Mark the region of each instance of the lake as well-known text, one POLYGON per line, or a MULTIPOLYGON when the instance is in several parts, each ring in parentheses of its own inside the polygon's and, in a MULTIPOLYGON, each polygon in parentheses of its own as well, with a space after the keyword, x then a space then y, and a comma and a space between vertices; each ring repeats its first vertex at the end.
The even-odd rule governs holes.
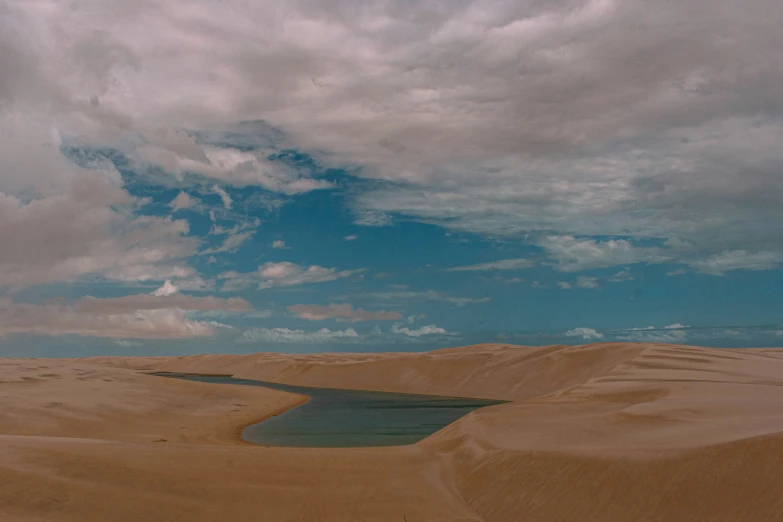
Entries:
POLYGON ((155 375, 208 383, 258 386, 310 396, 306 403, 288 410, 281 414, 245 428, 241 437, 250 442, 270 446, 305 447, 346 447, 395 446, 412 444, 432 434, 478 408, 502 403, 502 401, 409 394, 299 386, 221 376, 160 372, 155 375))

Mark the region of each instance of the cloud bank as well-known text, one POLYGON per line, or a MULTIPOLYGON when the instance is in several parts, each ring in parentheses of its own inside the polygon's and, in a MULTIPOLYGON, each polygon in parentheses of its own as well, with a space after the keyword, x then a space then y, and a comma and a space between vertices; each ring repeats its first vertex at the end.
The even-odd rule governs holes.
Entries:
POLYGON ((60 335, 67 334, 87 336, 129 338, 153 338, 166 339, 205 336, 216 334, 217 329, 226 326, 216 322, 191 320, 186 315, 186 311, 246 311, 251 309, 250 303, 240 298, 221 299, 212 297, 194 297, 176 293, 165 295, 143 294, 114 298, 103 298, 85 297, 75 301, 58 300, 42 304, 15 303, 8 299, 0 298, 0 335, 19 333, 30 333, 46 335, 60 335))
MULTIPOLYGON (((61 162, 39 157, 42 145, 50 156, 58 150, 50 129, 86 142, 117 146, 139 161, 159 165, 174 177, 190 171, 220 182, 212 187, 229 209, 232 201, 223 185, 256 185, 288 195, 332 186, 274 158, 270 152, 291 144, 318 152, 326 163, 359 166, 356 175, 386 182, 374 189, 357 192, 349 202, 359 224, 381 226, 399 214, 450 228, 492 235, 529 234, 566 271, 624 263, 680 261, 706 273, 777 268, 783 256, 781 171, 783 127, 780 3, 771 0, 715 1, 706 12, 696 0, 659 3, 599 0, 425 2, 393 5, 380 0, 235 4, 207 0, 196 7, 182 0, 161 3, 85 0, 75 7, 59 3, 10 0, 2 16, 2 126, 17 140, 0 153, 7 160, 0 188, 8 197, 25 184, 68 186, 61 162), (677 239, 681 245, 640 246, 636 241, 677 239), (25 163, 24 178, 6 168, 25 163), (603 242, 585 238, 596 235, 617 237, 603 242)), ((18 276, 23 281, 60 277, 63 267, 52 267, 52 275, 18 276)), ((179 196, 173 207, 186 208, 189 202, 179 196)))

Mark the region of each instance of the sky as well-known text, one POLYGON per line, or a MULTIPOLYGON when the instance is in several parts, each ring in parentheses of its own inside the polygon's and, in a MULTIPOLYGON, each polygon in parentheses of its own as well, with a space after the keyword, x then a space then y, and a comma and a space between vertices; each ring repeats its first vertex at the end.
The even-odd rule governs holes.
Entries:
POLYGON ((715 0, 706 11, 701 1, 649 2, 638 0, 293 0, 285 2, 260 0, 0 0, 0 356, 154 355, 225 352, 419 351, 484 342, 535 345, 622 341, 663 342, 725 347, 783 346, 783 4, 776 0, 715 0))

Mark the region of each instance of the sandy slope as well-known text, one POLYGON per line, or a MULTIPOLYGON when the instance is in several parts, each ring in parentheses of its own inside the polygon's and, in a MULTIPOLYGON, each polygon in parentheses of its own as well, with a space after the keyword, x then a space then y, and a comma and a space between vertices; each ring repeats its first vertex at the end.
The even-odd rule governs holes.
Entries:
POLYGON ((0 435, 32 435, 103 439, 121 441, 150 442, 162 439, 171 442, 240 444, 237 434, 245 426, 298 404, 307 398, 265 389, 255 390, 240 386, 215 387, 204 384, 142 375, 134 371, 66 360, 36 360, 0 359, 0 435))
POLYGON ((100 358, 78 361, 9 360, 0 365, 0 520, 263 520, 504 521, 783 520, 783 358, 783 350, 721 350, 668 345, 598 344, 579 347, 556 346, 541 348, 483 345, 420 354, 218 355, 171 358, 100 358), (217 373, 296 384, 496 398, 510 403, 479 410, 413 447, 335 450, 264 448, 237 443, 237 428, 295 403, 301 398, 267 390, 176 381, 143 375, 133 369, 217 373))

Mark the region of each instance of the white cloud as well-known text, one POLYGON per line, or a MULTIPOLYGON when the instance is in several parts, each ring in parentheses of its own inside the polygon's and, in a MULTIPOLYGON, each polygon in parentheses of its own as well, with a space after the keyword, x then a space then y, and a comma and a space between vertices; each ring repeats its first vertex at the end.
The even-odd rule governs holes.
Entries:
POLYGON ((351 304, 336 304, 332 303, 326 306, 314 305, 293 305, 288 307, 288 310, 294 313, 301 318, 317 321, 328 319, 336 319, 341 322, 377 321, 394 320, 402 319, 402 315, 398 312, 378 310, 380 311, 368 311, 361 308, 354 309, 351 304))
POLYGON ((169 296, 178 292, 179 289, 176 285, 172 284, 170 280, 166 280, 164 284, 153 292, 153 296, 169 296))
POLYGON ((210 248, 199 253, 202 255, 228 252, 229 253, 234 253, 245 243, 254 237, 256 231, 254 230, 247 231, 236 233, 231 233, 227 236, 222 245, 216 248, 210 248))
MULTIPOLYGON (((597 253, 547 251, 564 271, 660 260, 636 241, 680 237, 694 245, 690 252, 669 248, 666 256, 718 275, 737 265, 725 252, 746 252, 742 266, 755 271, 776 268, 783 245, 777 226, 783 195, 779 187, 783 132, 779 92, 783 71, 779 58, 780 30, 774 22, 783 6, 770 0, 717 1, 693 18, 701 2, 623 2, 554 0, 550 2, 474 2, 459 4, 364 2, 359 10, 351 2, 278 4, 269 0, 236 4, 207 0, 196 5, 179 0, 106 6, 104 0, 82 0, 78 4, 8 0, 0 23, 1 135, 10 137, 0 147, 0 191, 7 195, 32 194, 37 201, 67 193, 74 176, 52 167, 61 136, 77 136, 82 142, 125 146, 133 160, 163 166, 171 178, 191 171, 223 184, 251 184, 290 195, 332 185, 269 156, 270 151, 292 147, 312 151, 325 164, 359 166, 350 172, 373 181, 351 196, 351 209, 362 224, 388 224, 392 215, 490 235, 621 236, 633 247, 596 245, 597 253), (289 138, 253 123, 223 125, 262 118, 287 131, 289 138), (178 128, 202 129, 200 139, 178 128), (26 165, 10 175, 9 165, 26 165)), ((67 278, 57 271, 19 277, 23 282, 67 278)))
MULTIPOLYGON (((234 253, 244 244, 255 236, 257 228, 261 223, 259 218, 249 219, 245 216, 241 217, 229 216, 221 217, 234 220, 234 226, 230 228, 214 223, 210 230, 209 235, 225 235, 226 237, 222 245, 212 248, 208 248, 198 253, 201 255, 206 255, 218 253, 234 253)), ((211 219, 213 222, 217 219, 213 208, 210 212, 211 219)))
POLYGON ((692 262, 691 266, 700 272, 708 274, 722 276, 726 272, 735 270, 758 271, 769 270, 778 268, 783 261, 783 253, 779 252, 764 251, 758 252, 750 252, 743 250, 734 250, 732 251, 725 251, 714 255, 704 260, 692 262))
POLYGON ((169 204, 169 205, 174 211, 189 208, 195 205, 197 203, 193 198, 183 191, 178 194, 169 204))
POLYGON ((412 324, 415 322, 426 318, 426 314, 419 314, 417 315, 411 315, 406 318, 406 320, 408 324, 412 324))
POLYGON ((344 330, 332 330, 325 328, 315 331, 308 331, 284 328, 254 328, 245 331, 242 336, 243 340, 250 342, 291 343, 319 343, 339 340, 340 341, 355 341, 360 338, 359 334, 352 328, 348 328, 344 330))
POLYGON ((583 276, 579 276, 577 279, 576 286, 580 288, 587 289, 596 289, 600 287, 598 280, 598 278, 594 277, 583 276))
POLYGON ((516 259, 508 259, 491 262, 483 263, 467 266, 453 267, 446 270, 450 271, 475 271, 498 270, 516 270, 529 268, 535 265, 535 263, 525 258, 518 258, 516 259))
POLYGON ((257 272, 249 273, 226 272, 217 277, 224 281, 222 290, 234 290, 256 284, 259 289, 312 283, 327 282, 360 274, 365 269, 360 269, 339 271, 334 268, 327 268, 316 265, 305 267, 289 262, 268 262, 258 267, 257 272))
POLYGON ((220 197, 223 204, 225 208, 231 210, 233 201, 229 195, 224 189, 217 185, 213 185, 211 190, 220 197))
POLYGON ((80 313, 95 314, 108 314, 134 312, 141 310, 171 309, 194 310, 217 310, 244 311, 252 309, 251 305, 244 299, 237 297, 225 299, 210 296, 198 297, 181 294, 177 292, 167 295, 145 294, 137 294, 114 298, 96 298, 88 296, 72 302, 68 304, 72 309, 80 313))
POLYGON ((432 325, 423 326, 417 329, 411 329, 397 325, 393 325, 391 329, 392 333, 416 338, 428 335, 454 335, 448 332, 445 329, 432 325))
POLYGON ((64 193, 25 202, 18 198, 0 193, 0 273, 0 285, 19 287, 56 281, 70 281, 90 275, 127 281, 155 279, 162 280, 177 273, 192 272, 190 268, 183 266, 181 259, 194 253, 199 243, 197 239, 187 236, 188 226, 187 221, 149 216, 129 217, 122 207, 134 202, 126 193, 98 178, 85 175, 85 179, 77 181, 64 193))
POLYGON ((618 272, 612 276, 607 279, 607 281, 615 283, 630 281, 634 280, 633 276, 629 270, 623 270, 618 272))
POLYGON ((131 341, 123 339, 118 339, 113 342, 117 345, 127 348, 140 346, 140 343, 137 341, 131 341))
POLYGON ((395 324, 389 331, 383 331, 377 326, 367 333, 360 333, 351 327, 344 330, 332 330, 325 328, 313 331, 284 328, 253 328, 243 332, 241 339, 247 342, 257 342, 295 344, 300 343, 392 343, 415 343, 442 336, 452 336, 457 335, 435 325, 429 325, 414 329, 395 324))
POLYGON ((199 320, 208 319, 223 319, 232 318, 255 319, 270 319, 275 313, 269 309, 264 309, 258 310, 250 308, 248 309, 225 309, 203 310, 188 310, 185 316, 189 319, 195 319, 199 320))
POLYGON ((390 215, 386 213, 367 209, 355 212, 355 217, 354 224, 365 226, 380 227, 392 225, 392 220, 390 215))
POLYGON ((458 306, 463 306, 469 304, 476 304, 489 302, 491 298, 472 298, 451 296, 435 290, 429 290, 425 291, 407 291, 379 292, 360 295, 363 297, 370 297, 377 300, 394 301, 400 300, 405 301, 414 300, 424 300, 446 302, 458 306))
MULTIPOLYGON (((237 143, 230 143, 225 146, 219 145, 200 145, 205 161, 194 162, 180 157, 175 158, 176 165, 171 165, 174 172, 186 170, 196 172, 205 176, 238 186, 257 185, 274 192, 289 195, 294 195, 312 191, 334 188, 330 182, 305 176, 283 163, 271 161, 266 157, 271 150, 265 147, 255 150, 244 151, 233 147, 237 143)), ((243 132, 262 132, 266 129, 251 128, 243 130, 241 124, 214 134, 213 138, 220 141, 230 136, 234 138, 243 132)), ((136 149, 135 153, 138 160, 156 163, 160 160, 150 154, 148 149, 136 149)), ((226 200, 221 193, 216 191, 222 197, 225 205, 226 200)))
POLYGON ((634 246, 631 242, 622 239, 601 241, 587 238, 578 238, 571 236, 548 236, 538 243, 556 263, 555 268, 560 271, 567 272, 578 271, 588 269, 605 268, 625 264, 630 264, 642 262, 651 263, 661 263, 668 259, 659 248, 634 246))
POLYGON ((506 278, 500 277, 496 277, 495 280, 505 284, 517 284, 525 282, 525 279, 524 279, 517 277, 506 278))
POLYGON ((621 340, 636 342, 667 343, 680 344, 685 343, 688 339, 688 327, 678 323, 675 323, 661 328, 657 328, 653 326, 629 329, 617 333, 617 338, 621 340))
POLYGON ((222 246, 214 252, 234 252, 243 244, 249 240, 255 235, 255 231, 247 231, 231 235, 227 238, 222 246))
POLYGON ((560 281, 556 284, 562 289, 571 289, 572 287, 570 283, 565 281, 560 281))
POLYGON ((353 241, 359 238, 355 235, 348 235, 350 236, 345 236, 344 239, 346 241, 353 241))
MULTIPOLYGON (((221 122, 215 122, 207 128, 192 128, 186 131, 163 126, 142 129, 144 138, 135 142, 122 141, 114 143, 132 160, 137 170, 152 176, 155 182, 162 184, 181 183, 194 173, 200 181, 204 178, 236 186, 256 185, 277 193, 292 195, 333 188, 333 184, 325 180, 313 178, 306 172, 282 161, 276 161, 269 156, 278 152, 280 132, 259 121, 246 121, 225 125, 221 122), (148 167, 162 167, 166 173, 161 174, 158 170, 148 167)), ((235 114, 222 120, 237 122, 246 118, 242 115, 235 114)), ((223 195, 225 191, 219 188, 213 191, 229 202, 223 195)), ((276 206, 280 203, 279 198, 265 201, 276 206)))
POLYGON ((128 283, 135 282, 158 281, 163 281, 167 279, 176 278, 178 285, 185 285, 183 279, 190 281, 198 281, 199 277, 195 274, 195 270, 189 266, 178 265, 130 264, 132 265, 121 266, 108 269, 104 275, 109 279, 128 283))
POLYGON ((564 333, 565 336, 570 337, 578 337, 584 340, 595 340, 604 338, 604 335, 591 328, 575 328, 564 333))
POLYGON ((287 249, 290 247, 287 247, 285 241, 281 240, 274 240, 272 244, 272 248, 279 249, 287 249))
POLYGON ((61 301, 37 305, 21 303, 14 303, 7 299, 0 299, 0 335, 15 333, 32 333, 46 335, 76 335, 121 338, 180 338, 213 335, 220 325, 188 319, 185 310, 248 309, 250 304, 241 299, 235 298, 224 300, 211 297, 198 298, 176 294, 164 297, 147 294, 103 299, 86 297, 74 302, 61 301))
POLYGON ((123 188, 123 180, 116 168, 105 158, 83 156, 77 165, 61 153, 73 137, 115 119, 116 113, 96 109, 94 101, 111 82, 112 64, 133 67, 133 60, 123 47, 105 39, 102 32, 89 32, 70 42, 75 53, 64 62, 46 53, 48 48, 60 53, 44 19, 45 11, 28 10, 30 4, 4 3, 0 29, 0 70, 4 70, 0 98, 0 177, 0 285, 10 285, 15 288, 58 281, 71 281, 86 277, 129 278, 130 273, 169 269, 196 250, 199 241, 187 236, 187 222, 160 217, 134 215, 147 201, 130 196, 123 188))
POLYGON ((325 282, 347 277, 360 273, 363 270, 353 270, 339 271, 334 268, 327 268, 314 265, 305 268, 290 262, 283 262, 277 263, 271 262, 260 266, 258 270, 259 275, 262 281, 259 284, 259 288, 268 288, 276 286, 284 286, 311 283, 325 282))

